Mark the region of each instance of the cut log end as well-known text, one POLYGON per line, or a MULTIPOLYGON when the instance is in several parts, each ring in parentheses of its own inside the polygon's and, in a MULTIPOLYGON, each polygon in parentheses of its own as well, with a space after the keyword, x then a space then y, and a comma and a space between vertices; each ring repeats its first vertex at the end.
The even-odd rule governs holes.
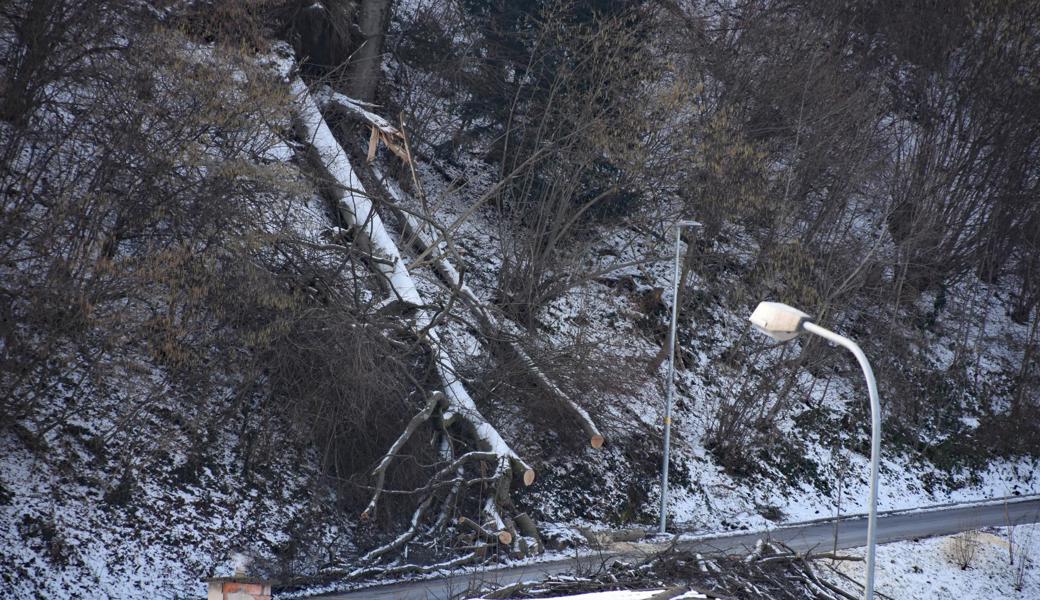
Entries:
POLYGON ((523 475, 523 482, 526 487, 532 485, 535 479, 535 471, 532 469, 527 469, 523 475))
POLYGON ((513 537, 511 533, 506 530, 501 530, 496 535, 500 544, 507 546, 512 543, 513 537))
POLYGON ((601 435, 597 434, 597 435, 592 436, 590 441, 592 448, 596 449, 600 449, 603 445, 606 439, 601 435))

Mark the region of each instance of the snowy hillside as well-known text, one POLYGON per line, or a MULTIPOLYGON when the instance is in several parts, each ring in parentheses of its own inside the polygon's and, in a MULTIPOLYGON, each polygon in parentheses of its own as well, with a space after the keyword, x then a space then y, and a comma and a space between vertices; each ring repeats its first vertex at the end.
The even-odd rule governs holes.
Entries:
MULTIPOLYGON (((862 345, 878 376, 884 429, 879 510, 1040 493, 1040 172, 1037 7, 966 2, 940 16, 927 9, 775 2, 338 1, 77 3, 17 0, 0 15, 0 157, 0 597, 202 597, 206 576, 228 573, 232 554, 251 556, 250 571, 297 595, 386 579, 542 557, 588 543, 577 528, 655 527, 658 517, 665 397, 674 383, 668 530, 695 533, 751 529, 867 511, 870 433, 865 383, 852 355, 809 335, 778 345, 751 331, 747 318, 760 300, 786 301, 862 345), (668 382, 669 318, 677 306, 675 380, 668 382), (699 220, 674 248, 674 223, 699 220)), ((940 551, 936 541, 890 548, 885 560, 940 551)), ((942 591, 915 571, 883 584, 942 591)), ((971 583, 952 572, 950 589, 971 583)))

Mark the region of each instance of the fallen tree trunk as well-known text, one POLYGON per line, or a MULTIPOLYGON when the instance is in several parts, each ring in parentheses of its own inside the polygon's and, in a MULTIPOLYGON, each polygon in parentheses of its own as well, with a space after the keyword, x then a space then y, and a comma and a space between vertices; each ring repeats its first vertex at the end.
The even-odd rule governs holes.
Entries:
POLYGON ((428 256, 437 273, 448 286, 458 293, 484 330, 484 338, 490 340, 499 340, 524 368, 528 375, 543 392, 568 409, 578 422, 589 439, 592 448, 601 448, 605 439, 589 413, 551 380, 516 339, 516 331, 508 331, 508 321, 497 319, 475 294, 462 280, 461 275, 438 248, 432 248, 433 244, 423 231, 417 219, 402 208, 402 193, 395 183, 382 176, 378 169, 374 169, 375 175, 382 183, 392 202, 391 206, 401 225, 405 238, 412 241, 420 255, 428 256))
POLYGON ((460 527, 474 533, 478 538, 488 542, 500 544, 506 546, 512 543, 513 537, 509 531, 504 529, 497 531, 490 531, 465 516, 459 518, 457 522, 460 527))
POLYGON ((380 141, 392 152, 402 160, 410 164, 411 160, 406 147, 406 141, 402 132, 380 116, 368 110, 372 105, 354 99, 325 87, 320 90, 315 94, 323 109, 332 109, 366 124, 370 129, 370 136, 366 160, 369 164, 375 160, 378 145, 380 141))
MULTIPOLYGON (((296 98, 298 114, 294 124, 299 138, 306 142, 311 152, 308 158, 313 167, 323 173, 330 184, 328 194, 340 216, 351 228, 356 238, 355 242, 377 259, 369 261, 373 271, 379 273, 388 292, 388 298, 377 309, 396 304, 402 312, 415 311, 413 330, 426 348, 443 387, 444 403, 442 418, 445 422, 461 421, 467 424, 478 445, 496 457, 495 477, 499 482, 494 508, 497 517, 497 505, 507 498, 509 474, 518 475, 525 485, 532 485, 536 473, 511 447, 481 413, 459 378, 451 359, 441 345, 438 329, 419 292, 415 282, 405 266, 396 244, 386 229, 342 147, 336 140, 302 80, 295 78, 291 88, 296 98)), ((388 460, 400 445, 396 442, 383 461, 388 460)), ((375 494, 366 512, 372 510, 379 494, 375 494)), ((424 420, 425 412, 415 417, 420 421, 424 420)))
MULTIPOLYGON (((400 224, 403 238, 410 241, 414 246, 419 256, 429 256, 435 270, 445 283, 461 296, 484 330, 485 339, 501 340, 509 352, 522 365, 529 376, 542 391, 566 408, 576 419, 587 436, 592 447, 598 449, 604 444, 605 438, 587 411, 575 402, 540 369, 530 355, 515 339, 516 331, 507 332, 501 323, 462 280, 461 275, 424 233, 421 225, 415 217, 404 210, 401 200, 402 193, 395 183, 384 177, 378 169, 373 167, 373 172, 391 200, 389 204, 400 224)), ((323 87, 317 98, 323 106, 355 117, 366 123, 371 129, 373 137, 369 144, 368 163, 373 161, 377 139, 382 139, 392 152, 412 167, 414 176, 414 162, 407 148, 407 143, 403 149, 395 140, 406 141, 401 131, 384 118, 368 110, 369 105, 323 87)), ((450 235, 443 238, 450 241, 450 235)))

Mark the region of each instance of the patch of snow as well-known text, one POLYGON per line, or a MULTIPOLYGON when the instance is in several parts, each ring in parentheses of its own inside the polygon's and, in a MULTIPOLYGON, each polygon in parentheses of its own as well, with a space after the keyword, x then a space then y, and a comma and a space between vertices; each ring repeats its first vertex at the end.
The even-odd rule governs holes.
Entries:
MULTIPOLYGON (((620 590, 590 593, 576 595, 558 596, 544 599, 547 600, 645 600, 664 591, 663 589, 637 591, 631 590, 620 590)), ((681 598, 705 598, 705 595, 689 596, 684 594, 681 598)))
MULTIPOLYGON (((959 541, 958 536, 951 536, 885 544, 876 547, 875 591, 902 600, 921 600, 965 598, 993 599, 1000 598, 1040 598, 1040 523, 1015 526, 1012 541, 1015 546, 1015 564, 1010 563, 1008 548, 1008 527, 983 531, 959 541), (962 569, 957 560, 958 544, 974 544, 974 554, 967 569, 962 569), (1015 588, 1021 574, 1021 589, 1015 588)), ((864 581, 864 562, 840 561, 832 568, 856 582, 864 581)), ((827 569, 819 569, 820 573, 834 583, 848 589, 848 580, 827 569)), ((845 551, 849 555, 863 557, 863 549, 845 551)))

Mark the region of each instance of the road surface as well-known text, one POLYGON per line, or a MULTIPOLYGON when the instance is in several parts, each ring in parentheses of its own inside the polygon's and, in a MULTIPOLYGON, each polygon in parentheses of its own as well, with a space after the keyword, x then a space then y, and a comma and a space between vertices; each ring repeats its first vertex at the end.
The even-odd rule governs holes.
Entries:
MULTIPOLYGON (((570 574, 596 566, 610 558, 638 557, 651 551, 648 544, 643 550, 633 549, 507 568, 487 570, 434 579, 376 586, 353 591, 314 597, 315 600, 448 600, 473 584, 484 581, 501 586, 525 580, 539 580, 553 575, 570 574)), ((1006 525, 1009 519, 1012 524, 1040 522, 1040 497, 1001 504, 957 507, 879 515, 877 542, 883 543, 951 534, 974 528, 1006 525)), ((837 521, 815 522, 784 527, 768 531, 769 538, 782 542, 799 552, 811 551, 823 552, 833 549, 836 526, 838 535, 837 549, 845 549, 864 545, 866 540, 867 517, 855 517, 837 521)), ((680 549, 708 554, 744 554, 768 532, 752 532, 686 539, 678 543, 680 549)))

